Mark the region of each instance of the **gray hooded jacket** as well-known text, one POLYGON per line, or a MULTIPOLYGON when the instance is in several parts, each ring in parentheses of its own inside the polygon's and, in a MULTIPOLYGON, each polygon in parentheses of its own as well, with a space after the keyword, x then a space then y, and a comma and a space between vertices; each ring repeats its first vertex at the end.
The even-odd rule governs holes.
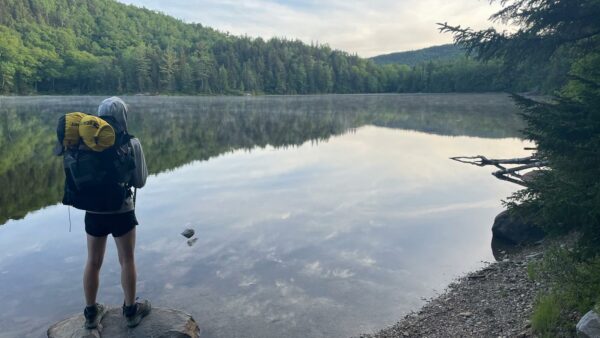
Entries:
MULTIPOLYGON (((98 109, 98 116, 112 116, 118 123, 116 132, 128 132, 127 117, 127 106, 124 101, 117 97, 113 97, 103 100, 98 109)), ((131 180, 131 185, 136 188, 141 188, 145 185, 148 173, 144 155, 141 144, 137 138, 131 138, 130 143, 133 151, 136 167, 131 180)), ((128 197, 124 202, 121 208, 117 211, 105 212, 95 212, 87 211, 91 213, 108 214, 122 213, 134 210, 135 206, 132 197, 128 197)))

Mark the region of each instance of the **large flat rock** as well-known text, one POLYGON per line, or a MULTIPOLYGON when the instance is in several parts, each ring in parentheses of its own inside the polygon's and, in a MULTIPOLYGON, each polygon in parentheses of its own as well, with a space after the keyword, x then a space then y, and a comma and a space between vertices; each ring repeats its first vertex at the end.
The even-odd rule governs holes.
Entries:
POLYGON ((190 315, 180 311, 172 309, 158 308, 153 308, 151 313, 135 328, 131 329, 127 327, 121 308, 110 308, 102 320, 98 329, 92 330, 87 330, 83 328, 84 320, 83 314, 74 316, 57 323, 50 327, 47 333, 49 338, 99 338, 103 337, 118 338, 140 338, 144 337, 165 338, 198 338, 200 335, 200 329, 194 320, 190 315))

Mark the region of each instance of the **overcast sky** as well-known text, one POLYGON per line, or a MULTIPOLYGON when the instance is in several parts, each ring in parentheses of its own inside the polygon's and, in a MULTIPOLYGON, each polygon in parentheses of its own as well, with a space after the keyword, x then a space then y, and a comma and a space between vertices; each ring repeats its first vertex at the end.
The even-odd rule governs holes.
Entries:
POLYGON ((366 57, 387 53, 417 49, 452 42, 451 36, 447 34, 440 34, 436 27, 436 22, 445 22, 478 28, 486 28, 490 25, 487 18, 498 9, 498 5, 492 5, 486 0, 331 0, 324 1, 308 0, 121 0, 119 1, 160 11, 188 22, 195 22, 237 35, 244 35, 267 38, 274 37, 298 38, 307 43, 313 42, 326 43, 335 48, 366 57))

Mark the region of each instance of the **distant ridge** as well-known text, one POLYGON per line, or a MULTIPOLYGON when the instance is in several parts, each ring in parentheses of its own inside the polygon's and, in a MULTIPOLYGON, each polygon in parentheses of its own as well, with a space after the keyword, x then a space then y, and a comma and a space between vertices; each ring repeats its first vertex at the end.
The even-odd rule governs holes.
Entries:
POLYGON ((405 64, 411 66, 417 65, 422 62, 433 61, 447 61, 459 58, 465 55, 465 52, 459 47, 453 44, 446 44, 444 45, 434 46, 422 49, 410 51, 400 52, 376 56, 371 58, 375 63, 383 65, 384 64, 405 64))

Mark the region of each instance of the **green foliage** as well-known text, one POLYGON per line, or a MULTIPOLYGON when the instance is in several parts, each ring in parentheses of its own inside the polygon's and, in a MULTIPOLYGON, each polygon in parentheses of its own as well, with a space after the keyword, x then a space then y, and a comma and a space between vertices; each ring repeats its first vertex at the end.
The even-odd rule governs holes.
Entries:
POLYGON ((536 216, 538 220, 549 232, 564 233, 574 229, 583 233, 582 243, 592 254, 597 251, 600 245, 600 176, 600 85, 600 75, 597 69, 600 53, 591 53, 574 62, 571 73, 572 79, 553 103, 534 102, 523 98, 517 98, 517 102, 525 109, 528 126, 525 131, 527 137, 535 141, 544 157, 548 159, 551 170, 542 175, 530 188, 515 195, 511 206, 515 209, 522 208, 536 216))
POLYGON ((536 302, 534 311, 531 320, 532 328, 542 337, 552 337, 556 336, 555 330, 560 324, 560 303, 555 295, 547 295, 539 298, 536 302))
POLYGON ((502 2, 505 8, 495 14, 493 18, 518 24, 519 30, 512 32, 498 32, 493 29, 478 31, 443 24, 441 30, 455 33, 455 41, 482 60, 501 60, 505 67, 520 69, 536 66, 542 69, 550 67, 563 72, 562 77, 568 81, 552 102, 537 102, 521 97, 514 97, 524 111, 524 117, 527 121, 526 136, 537 144, 540 155, 548 161, 551 170, 541 176, 531 187, 514 195, 509 204, 513 211, 529 213, 550 233, 564 233, 574 229, 583 233, 582 243, 592 256, 600 250, 600 149, 600 71, 598 67, 600 58, 600 2, 593 0, 572 1, 568 0, 516 0, 502 2))
POLYGON ((441 32, 452 32, 455 36, 455 42, 466 49, 468 53, 484 60, 501 59, 507 64, 513 66, 525 63, 530 65, 541 62, 545 62, 564 47, 583 49, 600 35, 600 22, 598 18, 600 11, 600 2, 593 0, 582 0, 578 1, 564 0, 492 0, 503 5, 503 9, 492 15, 491 20, 516 25, 517 30, 500 32, 493 28, 477 31, 459 26, 452 26, 446 23, 440 25, 441 32))
POLYGON ((109 0, 72 1, 68 0, 33 0, 29 1, 3 0, 0 4, 0 93, 169 93, 202 94, 252 93, 283 94, 407 92, 453 92, 516 91, 540 87, 535 81, 525 82, 506 77, 497 63, 484 64, 460 57, 450 60, 436 57, 435 53, 409 67, 397 64, 379 66, 372 61, 332 49, 325 45, 307 45, 299 41, 279 39, 267 40, 232 36, 195 24, 189 24, 162 14, 109 0))
POLYGON ((547 161, 549 169, 542 174, 527 188, 513 195, 508 204, 511 210, 531 217, 549 233, 560 234, 571 232, 579 234, 580 239, 574 251, 560 249, 548 252, 541 264, 529 268, 529 275, 550 284, 550 292, 537 303, 532 320, 533 327, 543 336, 573 335, 575 322, 579 316, 598 304, 600 292, 600 179, 600 78, 600 2, 595 0, 515 0, 499 2, 505 7, 492 18, 517 24, 518 28, 515 32, 498 32, 493 29, 476 31, 446 24, 441 25, 441 30, 455 33, 455 41, 482 60, 501 60, 505 67, 517 70, 537 67, 555 70, 567 82, 550 102, 538 102, 515 95, 516 102, 524 109, 523 115, 527 123, 524 135, 537 144, 539 155, 547 161))
POLYGON ((590 258, 583 255, 577 250, 570 250, 562 248, 554 248, 547 251, 543 260, 528 267, 535 280, 542 281, 550 286, 550 291, 541 297, 535 306, 532 322, 532 326, 536 331, 544 336, 556 336, 563 332, 574 333, 576 321, 584 314, 595 306, 599 306, 600 296, 600 255, 590 258))

